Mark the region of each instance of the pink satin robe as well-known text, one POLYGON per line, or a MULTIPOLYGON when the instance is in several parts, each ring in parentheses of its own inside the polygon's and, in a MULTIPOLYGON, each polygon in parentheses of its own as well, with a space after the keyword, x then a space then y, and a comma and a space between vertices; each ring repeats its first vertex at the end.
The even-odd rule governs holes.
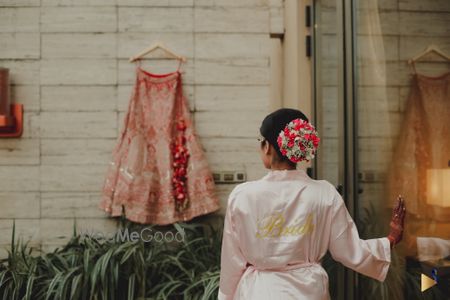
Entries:
POLYGON ((360 239, 357 229, 340 195, 332 184, 325 180, 312 180, 303 169, 295 170, 269 170, 267 175, 258 180, 245 182, 236 186, 230 194, 225 218, 222 248, 220 282, 218 299, 262 300, 267 299, 285 300, 292 299, 329 299, 328 284, 328 275, 320 264, 321 258, 329 251, 335 260, 360 273, 381 281, 385 280, 391 260, 391 253, 389 241, 386 237, 366 240, 360 239))

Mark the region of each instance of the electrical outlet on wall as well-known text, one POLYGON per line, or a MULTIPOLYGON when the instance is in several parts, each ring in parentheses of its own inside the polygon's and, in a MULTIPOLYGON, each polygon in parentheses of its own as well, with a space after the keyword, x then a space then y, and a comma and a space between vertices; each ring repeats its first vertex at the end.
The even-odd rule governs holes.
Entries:
POLYGON ((243 171, 222 171, 218 172, 214 172, 213 175, 214 181, 217 183, 236 183, 245 182, 246 180, 246 173, 243 171))
POLYGON ((385 178, 385 174, 381 172, 369 170, 365 170, 367 171, 362 171, 358 173, 358 178, 360 182, 383 182, 385 178))

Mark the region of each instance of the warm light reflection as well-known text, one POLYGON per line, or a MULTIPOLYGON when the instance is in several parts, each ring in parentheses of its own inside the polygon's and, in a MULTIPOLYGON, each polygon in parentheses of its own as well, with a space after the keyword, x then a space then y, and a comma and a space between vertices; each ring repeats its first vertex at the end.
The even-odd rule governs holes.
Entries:
POLYGON ((427 204, 433 205, 441 207, 450 207, 450 168, 443 169, 431 169, 427 170, 427 204))

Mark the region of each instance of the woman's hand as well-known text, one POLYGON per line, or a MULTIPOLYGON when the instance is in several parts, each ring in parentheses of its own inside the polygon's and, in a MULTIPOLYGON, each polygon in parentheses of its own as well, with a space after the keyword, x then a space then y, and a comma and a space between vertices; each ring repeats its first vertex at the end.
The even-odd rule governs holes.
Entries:
POLYGON ((389 234, 387 238, 389 239, 391 248, 392 249, 394 245, 398 243, 402 240, 404 227, 404 220, 406 212, 405 204, 403 198, 400 194, 397 199, 397 203, 393 210, 393 212, 390 224, 390 230, 389 234))

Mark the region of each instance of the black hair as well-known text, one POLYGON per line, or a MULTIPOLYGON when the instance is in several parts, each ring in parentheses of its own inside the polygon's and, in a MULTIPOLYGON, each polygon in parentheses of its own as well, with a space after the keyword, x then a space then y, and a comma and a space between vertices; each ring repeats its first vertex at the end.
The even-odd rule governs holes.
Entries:
POLYGON ((287 108, 281 108, 271 113, 264 118, 260 127, 260 134, 273 146, 277 153, 276 158, 277 161, 289 163, 290 166, 295 167, 296 163, 292 161, 281 153, 278 145, 277 140, 279 134, 285 127, 288 123, 295 119, 299 118, 305 121, 309 122, 308 118, 299 110, 287 108))

